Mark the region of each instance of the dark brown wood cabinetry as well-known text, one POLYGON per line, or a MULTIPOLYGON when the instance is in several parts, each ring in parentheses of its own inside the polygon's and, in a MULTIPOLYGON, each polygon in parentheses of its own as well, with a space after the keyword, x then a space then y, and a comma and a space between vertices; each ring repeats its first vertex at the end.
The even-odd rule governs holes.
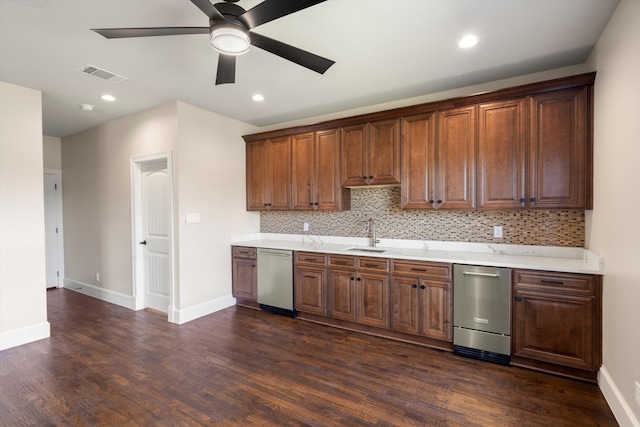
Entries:
POLYGON ((601 362, 601 276, 524 270, 513 270, 513 300, 512 364, 595 381, 601 362))
POLYGON ((326 256, 323 254, 300 252, 295 252, 294 294, 295 309, 300 312, 313 314, 323 316, 327 316, 327 311, 326 256))
POLYGON ((452 289, 451 264, 446 264, 392 260, 391 289, 391 303, 392 309, 391 328, 397 331, 449 342, 452 342, 452 302, 451 293, 452 289))
POLYGON ((588 163, 587 138, 589 127, 587 116, 588 108, 588 89, 584 87, 536 95, 529 98, 529 114, 530 118, 529 139, 529 171, 528 192, 526 199, 529 208, 545 209, 558 208, 590 208, 590 202, 587 202, 587 183, 592 180, 586 176, 588 163))
POLYGON ((247 210, 291 210, 291 141, 289 136, 271 138, 247 144, 246 159, 247 193, 247 210))
POLYGON ((257 299, 257 248, 233 246, 232 249, 232 294, 237 300, 237 304, 254 308, 258 308, 257 299))
POLYGON ((524 97, 505 101, 491 102, 479 105, 478 136, 478 209, 520 209, 524 207, 525 189, 526 132, 527 126, 527 105, 524 97))
POLYGON ((405 209, 475 209, 476 122, 476 106, 471 106, 434 113, 402 118, 402 142, 403 146, 402 163, 402 190, 401 205, 405 209))
POLYGON ((400 185, 400 119, 392 119, 351 126, 342 128, 342 185, 346 187, 353 187, 371 185, 400 185))
POLYGON ((350 191, 340 186, 340 133, 338 128, 329 130, 292 135, 292 176, 293 210, 341 210, 350 208, 350 191))

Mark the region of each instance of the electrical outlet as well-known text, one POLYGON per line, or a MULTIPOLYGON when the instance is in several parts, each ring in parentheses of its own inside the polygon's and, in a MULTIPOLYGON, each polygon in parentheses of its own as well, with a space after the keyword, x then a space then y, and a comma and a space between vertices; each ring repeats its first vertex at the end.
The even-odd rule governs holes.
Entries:
POLYGON ((96 281, 99 282, 100 282, 100 273, 96 273, 96 281))
POLYGON ((640 382, 636 381, 635 384, 635 401, 638 406, 640 406, 640 382))
POLYGON ((304 222, 303 225, 303 231, 305 232, 309 232, 309 224, 308 222, 304 222))
POLYGON ((502 231, 502 227, 500 226, 494 226, 494 238, 502 238, 503 236, 502 231))

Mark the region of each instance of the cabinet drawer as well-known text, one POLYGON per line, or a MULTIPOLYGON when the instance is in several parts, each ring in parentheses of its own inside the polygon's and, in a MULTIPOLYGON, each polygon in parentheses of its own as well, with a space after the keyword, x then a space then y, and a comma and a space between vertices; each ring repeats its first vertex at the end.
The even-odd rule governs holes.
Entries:
POLYGON ((328 264, 331 267, 343 267, 354 268, 356 263, 356 258, 352 256, 329 255, 328 264))
POLYGON ((382 258, 376 258, 358 257, 358 268, 368 270, 378 270, 386 272, 390 271, 389 270, 389 260, 382 258))
POLYGON ((416 262, 392 260, 392 274, 400 274, 404 275, 437 277, 449 279, 451 278, 451 264, 446 264, 422 262, 416 262))
POLYGON ((519 287, 536 288, 543 288, 548 290, 567 291, 592 294, 595 294, 595 277, 591 275, 534 271, 520 270, 514 270, 514 284, 519 287))
POLYGON ((296 252, 296 263, 300 263, 318 265, 324 266, 326 263, 326 255, 319 253, 296 252))
POLYGON ((233 257, 241 258, 256 259, 257 257, 257 252, 256 248, 250 247, 241 247, 235 246, 233 247, 232 248, 232 253, 233 257))

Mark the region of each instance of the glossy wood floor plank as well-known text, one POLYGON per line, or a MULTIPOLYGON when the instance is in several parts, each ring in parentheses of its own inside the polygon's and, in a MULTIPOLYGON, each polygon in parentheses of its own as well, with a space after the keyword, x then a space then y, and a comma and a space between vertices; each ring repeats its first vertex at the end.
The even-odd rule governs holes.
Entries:
POLYGON ((135 312, 63 289, 47 292, 51 338, 0 352, 0 426, 72 425, 173 426, 179 425, 334 426, 611 426, 618 425, 597 386, 514 367, 506 367, 459 357, 453 354, 340 330, 253 310, 233 307, 180 326, 168 323, 164 315, 149 311, 135 312))

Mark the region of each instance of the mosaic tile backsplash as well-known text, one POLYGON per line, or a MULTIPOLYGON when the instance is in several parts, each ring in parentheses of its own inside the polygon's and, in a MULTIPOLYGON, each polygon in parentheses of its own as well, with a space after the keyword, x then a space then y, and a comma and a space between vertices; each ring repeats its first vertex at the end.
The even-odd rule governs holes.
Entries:
POLYGON ((378 238, 489 243, 574 247, 584 247, 585 239, 585 216, 583 210, 520 210, 498 211, 421 211, 401 210, 400 205, 400 187, 383 187, 381 188, 355 188, 351 190, 351 210, 339 212, 295 211, 261 212, 260 225, 262 233, 303 234, 303 222, 308 222, 310 226, 309 234, 348 237, 366 237, 366 225, 369 218, 375 219, 378 238), (503 226, 503 238, 493 238, 493 226, 503 226))

